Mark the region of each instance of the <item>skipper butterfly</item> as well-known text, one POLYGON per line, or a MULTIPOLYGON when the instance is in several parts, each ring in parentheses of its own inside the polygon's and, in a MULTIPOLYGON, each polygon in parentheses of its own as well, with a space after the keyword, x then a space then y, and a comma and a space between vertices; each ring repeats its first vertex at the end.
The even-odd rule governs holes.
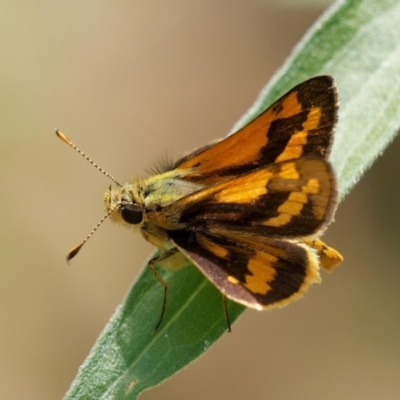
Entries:
MULTIPOLYGON (((87 157, 60 131, 56 132, 59 138, 74 148, 116 183, 105 192, 104 202, 107 213, 85 240, 68 253, 68 260, 75 256, 87 240, 106 218, 140 231, 145 239, 161 250, 159 255, 150 260, 149 266, 164 288, 164 298, 157 328, 161 324, 165 309, 168 285, 156 271, 155 265, 177 268, 189 259, 222 292, 223 296, 249 307, 260 310, 283 306, 301 297, 312 283, 320 282, 319 267, 330 271, 343 260, 337 251, 323 243, 319 238, 332 219, 337 205, 337 194, 335 177, 331 166, 327 159, 332 142, 338 107, 337 92, 332 77, 319 75, 296 86, 243 128, 222 140, 196 150, 155 174, 146 178, 134 178, 128 182, 121 184, 87 157)), ((225 313, 230 330, 230 325, 224 300, 225 313)))

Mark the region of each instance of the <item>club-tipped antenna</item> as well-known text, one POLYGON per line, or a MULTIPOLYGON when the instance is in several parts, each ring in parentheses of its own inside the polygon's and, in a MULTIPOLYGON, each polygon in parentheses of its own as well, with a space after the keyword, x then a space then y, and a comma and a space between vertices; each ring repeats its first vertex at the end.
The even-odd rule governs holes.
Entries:
POLYGON ((92 230, 80 244, 72 248, 68 253, 66 257, 68 264, 70 260, 76 256, 82 247, 89 239, 95 232, 100 226, 110 215, 119 205, 117 205, 113 208, 104 216, 102 218, 92 230))
MULTIPOLYGON (((85 158, 90 163, 97 169, 110 179, 118 186, 121 188, 122 186, 117 180, 106 171, 101 168, 82 151, 68 138, 60 131, 57 128, 56 133, 56 135, 64 142, 70 146, 85 158)), ((78 248, 77 253, 79 250, 78 248)))

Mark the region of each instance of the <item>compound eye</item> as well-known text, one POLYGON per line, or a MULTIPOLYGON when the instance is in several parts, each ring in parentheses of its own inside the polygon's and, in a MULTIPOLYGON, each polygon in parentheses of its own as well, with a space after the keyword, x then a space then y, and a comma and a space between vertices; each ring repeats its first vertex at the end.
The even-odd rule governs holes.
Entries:
POLYGON ((138 224, 142 222, 143 218, 143 213, 139 205, 137 204, 129 204, 121 207, 120 212, 122 217, 124 221, 130 224, 138 224))

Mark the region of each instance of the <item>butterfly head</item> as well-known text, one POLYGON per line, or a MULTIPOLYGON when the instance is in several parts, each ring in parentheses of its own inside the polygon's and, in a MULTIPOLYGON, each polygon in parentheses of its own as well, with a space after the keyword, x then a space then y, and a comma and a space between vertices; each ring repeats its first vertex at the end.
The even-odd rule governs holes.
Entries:
POLYGON ((141 185, 139 179, 133 179, 132 182, 126 183, 119 187, 120 186, 112 187, 111 185, 105 193, 104 200, 106 211, 109 215, 111 220, 120 224, 126 227, 139 227, 143 224, 144 208, 144 204, 140 189, 141 185))

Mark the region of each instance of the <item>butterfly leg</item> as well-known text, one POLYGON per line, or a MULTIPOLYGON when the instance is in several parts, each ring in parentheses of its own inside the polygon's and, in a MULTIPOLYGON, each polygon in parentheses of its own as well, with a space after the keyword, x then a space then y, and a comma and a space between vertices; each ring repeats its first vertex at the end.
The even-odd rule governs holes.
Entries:
POLYGON ((159 327, 160 326, 165 312, 167 296, 168 286, 166 282, 164 280, 158 273, 155 268, 155 265, 159 262, 173 255, 178 252, 178 248, 172 248, 168 250, 151 259, 148 264, 152 272, 157 279, 162 285, 164 288, 164 294, 161 312, 159 319, 154 329, 155 332, 159 327))
POLYGON ((227 306, 227 297, 224 295, 222 295, 223 299, 223 306, 224 314, 227 326, 227 331, 230 332, 231 332, 231 325, 228 311, 227 306))

